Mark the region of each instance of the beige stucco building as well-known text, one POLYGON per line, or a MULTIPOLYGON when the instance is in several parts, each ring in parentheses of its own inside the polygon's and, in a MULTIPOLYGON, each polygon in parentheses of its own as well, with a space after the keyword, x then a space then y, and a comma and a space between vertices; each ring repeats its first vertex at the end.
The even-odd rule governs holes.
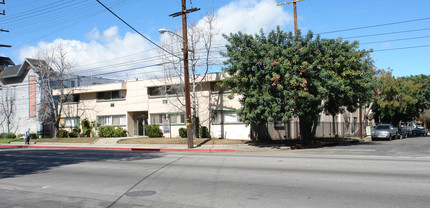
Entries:
MULTIPOLYGON (((91 121, 97 121, 103 126, 108 125, 121 127, 127 130, 129 136, 145 136, 144 125, 149 124, 160 124, 165 137, 179 137, 179 128, 186 128, 185 109, 185 102, 180 77, 170 78, 139 80, 96 85, 74 88, 68 88, 66 93, 73 95, 68 103, 63 106, 62 128, 79 126, 81 120, 86 118, 91 121)), ((242 139, 265 138, 276 140, 299 138, 299 127, 296 119, 287 124, 281 123, 271 123, 264 125, 248 125, 242 122, 236 112, 241 106, 237 94, 233 99, 229 98, 230 92, 221 89, 218 84, 223 80, 223 73, 213 73, 197 79, 202 81, 191 87, 191 101, 192 110, 199 119, 199 125, 207 127, 212 138, 242 139)), ((316 137, 331 137, 335 134, 346 136, 355 136, 359 135, 358 112, 346 112, 335 117, 335 133, 333 133, 333 118, 329 115, 321 113, 319 117, 316 132, 316 137)))
MULTIPOLYGON (((63 128, 79 126, 81 120, 86 118, 92 121, 98 121, 102 126, 109 125, 122 127, 128 131, 129 136, 145 136, 143 125, 148 124, 159 124, 163 131, 165 137, 179 137, 179 128, 186 128, 185 109, 184 97, 179 78, 170 78, 168 79, 154 79, 130 81, 106 84, 95 85, 76 88, 68 88, 66 94, 72 95, 70 101, 64 105, 61 124, 63 128)), ((240 139, 250 139, 250 126, 243 123, 236 114, 236 110, 241 107, 238 99, 228 99, 229 92, 224 91, 216 84, 222 81, 222 74, 218 73, 212 73, 198 79, 203 81, 197 83, 195 87, 191 86, 191 99, 193 111, 195 110, 199 119, 200 126, 206 126, 211 136, 217 138, 240 139)))

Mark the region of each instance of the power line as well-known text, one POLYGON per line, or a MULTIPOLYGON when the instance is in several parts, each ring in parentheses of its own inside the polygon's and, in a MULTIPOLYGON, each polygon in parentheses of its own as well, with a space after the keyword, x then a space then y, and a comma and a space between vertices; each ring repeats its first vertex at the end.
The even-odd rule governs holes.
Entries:
POLYGON ((429 38, 430 36, 420 36, 418 37, 405 38, 397 39, 386 40, 378 41, 370 42, 360 43, 360 45, 369 44, 377 43, 388 42, 400 41, 407 40, 412 40, 425 38, 429 38))
POLYGON ((96 0, 96 1, 117 18, 133 30, 147 40, 151 43, 167 53, 172 55, 172 56, 176 57, 180 59, 181 58, 163 48, 157 44, 153 41, 148 38, 141 33, 129 24, 116 14, 106 6, 98 0, 96 0))
POLYGON ((389 32, 383 33, 371 34, 367 35, 363 35, 347 37, 343 37, 342 39, 349 39, 365 37, 377 36, 386 35, 397 34, 402 33, 406 33, 420 31, 430 30, 430 28, 422 28, 420 29, 409 30, 399 31, 389 32))
POLYGON ((389 25, 401 24, 413 22, 419 21, 430 20, 430 17, 424 17, 426 18, 422 18, 409 20, 394 22, 381 24, 366 26, 358 27, 346 29, 337 30, 333 31, 331 31, 319 33, 316 34, 325 34, 341 32, 348 31, 364 29, 376 27, 388 26, 389 25))
POLYGON ((423 45, 419 46, 415 46, 405 47, 398 48, 384 49, 374 50, 374 52, 390 51, 394 50, 398 50, 411 49, 417 48, 430 47, 430 45, 423 45))

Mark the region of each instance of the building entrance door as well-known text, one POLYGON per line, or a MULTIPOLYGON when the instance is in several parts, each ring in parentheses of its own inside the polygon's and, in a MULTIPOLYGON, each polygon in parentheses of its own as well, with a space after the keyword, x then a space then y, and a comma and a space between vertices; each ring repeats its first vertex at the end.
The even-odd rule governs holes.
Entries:
POLYGON ((143 136, 147 135, 145 133, 144 126, 148 123, 147 120, 148 115, 147 112, 133 112, 132 114, 131 112, 134 125, 133 124, 134 128, 133 135, 136 136, 143 136))

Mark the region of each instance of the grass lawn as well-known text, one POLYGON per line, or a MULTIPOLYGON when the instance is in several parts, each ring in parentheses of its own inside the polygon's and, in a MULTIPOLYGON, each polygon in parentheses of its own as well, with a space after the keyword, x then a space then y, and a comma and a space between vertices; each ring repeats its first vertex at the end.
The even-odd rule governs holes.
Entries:
POLYGON ((0 139, 0 143, 4 143, 17 142, 24 142, 24 139, 0 139))
POLYGON ((94 143, 98 138, 85 137, 81 137, 79 138, 46 138, 30 140, 30 142, 38 142, 36 143, 42 142, 59 143, 94 143))

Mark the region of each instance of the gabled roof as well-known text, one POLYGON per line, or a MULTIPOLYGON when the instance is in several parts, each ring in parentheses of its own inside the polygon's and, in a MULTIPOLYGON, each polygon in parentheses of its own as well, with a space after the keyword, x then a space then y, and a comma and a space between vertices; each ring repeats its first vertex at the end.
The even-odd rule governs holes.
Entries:
POLYGON ((1 78, 4 79, 16 78, 21 76, 23 75, 26 68, 25 66, 30 64, 30 68, 38 68, 42 66, 46 65, 46 62, 42 60, 32 59, 26 58, 23 64, 10 66, 5 67, 2 73, 2 74, 1 78))
POLYGON ((9 65, 15 65, 13 61, 8 57, 0 57, 0 65, 8 66, 9 65))
POLYGON ((19 73, 23 70, 21 70, 22 65, 15 65, 6 67, 5 68, 2 74, 2 78, 5 79, 11 78, 18 77, 19 73))

